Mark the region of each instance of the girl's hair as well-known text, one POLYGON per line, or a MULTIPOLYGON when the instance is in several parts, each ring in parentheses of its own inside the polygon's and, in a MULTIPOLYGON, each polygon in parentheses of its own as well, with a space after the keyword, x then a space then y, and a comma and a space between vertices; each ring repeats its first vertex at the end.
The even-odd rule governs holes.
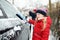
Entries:
POLYGON ((46 27, 46 21, 47 23, 46 17, 43 21, 44 27, 43 25, 42 31, 44 31, 46 27))

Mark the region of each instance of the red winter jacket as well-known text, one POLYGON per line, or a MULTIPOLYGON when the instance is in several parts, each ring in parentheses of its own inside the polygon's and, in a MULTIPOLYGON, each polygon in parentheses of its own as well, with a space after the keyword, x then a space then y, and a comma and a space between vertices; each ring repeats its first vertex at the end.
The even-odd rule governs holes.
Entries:
POLYGON ((42 27, 43 29, 43 25, 44 25, 42 20, 40 20, 36 22, 33 20, 29 20, 29 24, 30 23, 34 25, 33 36, 32 40, 48 40, 50 28, 50 26, 52 22, 50 17, 48 16, 47 18, 46 27, 43 32, 42 30, 41 32, 42 27))

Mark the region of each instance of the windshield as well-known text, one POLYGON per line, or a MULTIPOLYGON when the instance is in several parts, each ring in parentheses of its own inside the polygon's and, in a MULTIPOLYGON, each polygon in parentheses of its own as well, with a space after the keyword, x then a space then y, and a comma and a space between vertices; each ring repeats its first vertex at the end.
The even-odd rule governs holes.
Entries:
POLYGON ((17 18, 16 14, 19 13, 17 9, 16 11, 16 7, 15 9, 14 6, 7 2, 8 1, 0 0, 0 16, 4 16, 3 15, 2 11, 4 11, 4 14, 9 18, 17 18), (1 10, 2 9, 4 10, 1 10))

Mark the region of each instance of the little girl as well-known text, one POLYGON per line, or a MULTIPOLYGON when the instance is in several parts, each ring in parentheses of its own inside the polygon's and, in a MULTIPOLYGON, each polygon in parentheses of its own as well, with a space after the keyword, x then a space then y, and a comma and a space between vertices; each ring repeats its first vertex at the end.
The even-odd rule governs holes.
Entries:
POLYGON ((32 40, 48 40, 49 36, 50 27, 52 22, 50 17, 46 15, 48 14, 47 13, 46 10, 44 10, 38 9, 40 10, 36 10, 36 19, 35 20, 29 19, 29 21, 28 22, 34 25, 33 36, 32 40))

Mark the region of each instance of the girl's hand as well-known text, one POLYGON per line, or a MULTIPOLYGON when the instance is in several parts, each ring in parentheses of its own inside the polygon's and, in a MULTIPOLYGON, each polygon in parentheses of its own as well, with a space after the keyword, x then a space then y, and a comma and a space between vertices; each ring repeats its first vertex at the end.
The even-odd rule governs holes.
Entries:
POLYGON ((31 21, 32 17, 27 17, 27 21, 29 21, 30 18, 31 21))

